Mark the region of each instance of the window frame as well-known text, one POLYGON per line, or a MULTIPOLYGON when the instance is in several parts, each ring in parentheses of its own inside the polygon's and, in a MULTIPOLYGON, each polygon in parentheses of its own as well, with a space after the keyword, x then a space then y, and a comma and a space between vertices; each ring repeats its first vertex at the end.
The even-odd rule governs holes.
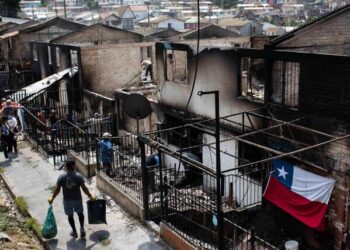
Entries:
POLYGON ((164 50, 164 76, 166 81, 175 83, 177 84, 188 85, 188 75, 189 71, 188 67, 190 58, 189 55, 189 51, 187 50, 181 49, 177 49, 173 48, 173 49, 164 50), (185 70, 186 68, 185 75, 185 81, 177 81, 175 77, 175 79, 169 79, 168 74, 168 65, 169 55, 174 55, 174 51, 178 51, 185 52, 186 54, 186 61, 185 70), (171 53, 168 52, 171 51, 171 53))

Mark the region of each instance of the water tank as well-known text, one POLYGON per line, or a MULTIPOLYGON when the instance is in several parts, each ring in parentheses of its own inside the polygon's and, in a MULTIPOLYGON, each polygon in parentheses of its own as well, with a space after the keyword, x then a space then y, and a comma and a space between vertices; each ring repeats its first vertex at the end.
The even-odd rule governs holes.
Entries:
POLYGON ((285 249, 288 250, 297 250, 299 249, 299 245, 297 241, 293 240, 290 240, 286 242, 285 245, 285 249))

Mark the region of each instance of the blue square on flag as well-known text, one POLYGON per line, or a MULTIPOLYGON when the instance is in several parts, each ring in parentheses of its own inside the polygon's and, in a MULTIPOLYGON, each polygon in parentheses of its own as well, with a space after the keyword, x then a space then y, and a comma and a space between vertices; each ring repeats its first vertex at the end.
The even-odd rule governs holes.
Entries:
POLYGON ((294 169, 293 165, 287 162, 278 159, 272 161, 273 163, 273 171, 272 175, 276 178, 288 188, 291 188, 293 180, 293 175, 294 169))

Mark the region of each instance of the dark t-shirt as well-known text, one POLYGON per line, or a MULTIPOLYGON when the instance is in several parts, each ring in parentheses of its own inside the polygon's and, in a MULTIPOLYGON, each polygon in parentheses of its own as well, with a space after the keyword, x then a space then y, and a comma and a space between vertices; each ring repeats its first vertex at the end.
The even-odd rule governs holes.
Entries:
POLYGON ((58 180, 57 181, 57 185, 62 187, 64 200, 81 200, 82 198, 80 187, 84 182, 84 178, 78 173, 74 171, 73 172, 69 171, 67 171, 67 172, 59 176, 58 180))

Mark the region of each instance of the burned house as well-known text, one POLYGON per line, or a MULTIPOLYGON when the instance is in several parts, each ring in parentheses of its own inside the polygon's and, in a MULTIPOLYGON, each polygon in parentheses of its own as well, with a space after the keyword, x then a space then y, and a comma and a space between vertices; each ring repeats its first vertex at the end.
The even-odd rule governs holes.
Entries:
POLYGON ((9 50, 5 53, 4 57, 15 60, 16 59, 21 61, 30 60, 30 53, 29 42, 34 41, 48 41, 57 37, 68 33, 81 28, 85 25, 69 21, 60 17, 56 17, 48 21, 34 25, 21 29, 14 31, 7 35, 6 39, 1 39, 0 42, 2 49, 5 43, 7 45, 10 40, 11 44, 9 50))
MULTIPOLYGON (((47 41, 61 35, 65 34, 85 26, 77 23, 76 23, 57 17, 55 18, 43 23, 38 23, 34 21, 29 21, 8 29, 1 33, 0 38, 0 54, 2 62, 1 71, 4 71, 4 84, 3 89, 18 89, 31 83, 35 80, 39 80, 43 78, 38 78, 34 75, 32 75, 30 61, 31 63, 31 52, 29 43, 32 41, 47 41), (9 82, 11 82, 11 86, 9 86, 9 82)), ((36 56, 35 46, 34 48, 33 55, 36 56)))
MULTIPOLYGON (((350 60, 346 53, 346 42, 340 42, 331 50, 326 44, 319 44, 313 33, 331 29, 333 22, 347 22, 346 7, 296 31, 273 41, 263 49, 220 49, 189 46, 185 44, 157 43, 157 66, 160 91, 157 110, 162 129, 152 134, 140 137, 141 145, 158 150, 161 168, 167 179, 160 180, 164 199, 162 203, 165 238, 173 230, 194 247, 215 248, 226 248, 243 246, 244 239, 253 229, 259 239, 256 247, 279 248, 289 239, 296 239, 303 248, 320 249, 346 249, 349 245, 349 220, 348 216, 349 180, 348 157, 349 152, 348 85, 347 66, 350 60), (262 197, 275 159, 280 159, 316 175, 333 179, 335 183, 326 214, 326 230, 322 232, 312 229, 262 197), (177 174, 175 178, 168 175, 169 168, 177 174), (220 146, 220 155, 216 153, 220 146), (300 43, 305 40, 305 47, 300 43), (221 161, 219 170, 217 164, 221 161), (196 229, 202 233, 196 234, 196 229), (187 225, 180 222, 185 220, 187 225)), ((327 36, 331 41, 335 36, 327 36)))

